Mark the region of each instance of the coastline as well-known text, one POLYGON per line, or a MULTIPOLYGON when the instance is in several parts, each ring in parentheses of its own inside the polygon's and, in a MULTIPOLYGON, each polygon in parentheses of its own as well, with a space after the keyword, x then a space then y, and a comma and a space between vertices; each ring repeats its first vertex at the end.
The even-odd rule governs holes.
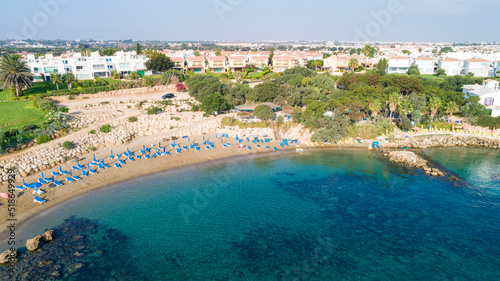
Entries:
MULTIPOLYGON (((68 183, 64 180, 64 186, 55 187, 41 186, 47 192, 39 196, 48 200, 41 204, 33 202, 34 195, 30 194, 31 190, 18 191, 15 216, 18 232, 29 219, 54 207, 66 201, 96 190, 130 180, 168 171, 224 160, 255 155, 289 153, 295 150, 296 146, 280 147, 279 142, 275 141, 267 144, 272 149, 258 148, 251 143, 252 149, 244 148, 238 148, 233 140, 233 146, 224 149, 215 143, 216 149, 208 150, 182 152, 178 154, 172 149, 167 150, 172 154, 168 156, 161 156, 149 160, 142 158, 126 164, 123 168, 117 169, 113 167, 103 170, 99 170, 97 175, 88 176, 79 181, 72 183, 68 183), (273 150, 273 146, 279 147, 278 152, 273 150)), ((104 158, 107 164, 114 163, 116 159, 109 159, 110 149, 101 149, 94 152, 99 160, 104 158)), ((7 211, 1 211, 0 216, 0 226, 6 230, 8 215, 7 211)), ((79 157, 81 165, 85 165, 91 161, 93 156, 89 153, 79 157)), ((315 147, 307 147, 306 150, 329 149, 338 149, 340 146, 319 146, 315 147)), ((69 171, 76 161, 71 160, 61 165, 64 170, 69 171)), ((35 182, 40 176, 39 172, 26 178, 26 182, 35 182)), ((127 146, 112 149, 115 154, 126 151, 127 146)), ((128 146, 133 152, 142 148, 143 141, 141 145, 128 146)), ((191 137, 191 141, 202 142, 202 136, 191 137)), ((58 171, 58 167, 44 171, 47 177, 53 171, 58 171)), ((347 145, 342 147, 360 148, 365 146, 355 145, 347 145)), ((8 185, 0 186, 0 192, 6 192, 8 185)), ((20 178, 16 178, 16 185, 21 185, 20 178)), ((8 208, 3 201, 0 207, 8 208)), ((79 171, 74 175, 80 175, 79 171)))

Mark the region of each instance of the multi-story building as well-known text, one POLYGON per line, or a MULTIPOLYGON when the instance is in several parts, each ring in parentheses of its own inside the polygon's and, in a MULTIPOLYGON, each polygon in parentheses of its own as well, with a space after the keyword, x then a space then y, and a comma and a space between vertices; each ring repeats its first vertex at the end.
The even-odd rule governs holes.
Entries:
POLYGON ((483 104, 487 108, 492 110, 491 115, 492 117, 496 117, 500 116, 500 92, 499 81, 489 79, 484 80, 482 85, 463 85, 463 92, 468 96, 478 96, 480 99, 479 103, 483 104))
POLYGON ((269 57, 263 56, 249 56, 249 64, 252 64, 256 66, 258 72, 259 71, 264 71, 264 70, 268 65, 269 57))
POLYGON ((246 58, 243 56, 229 56, 228 59, 229 65, 228 63, 228 68, 233 72, 240 72, 245 71, 245 67, 247 66, 246 58))
POLYGON ((170 57, 170 59, 174 64, 173 69, 180 71, 184 73, 184 67, 185 61, 183 57, 170 57))
POLYGON ((226 58, 223 56, 211 56, 207 58, 208 64, 207 69, 215 73, 219 73, 226 72, 226 58))
POLYGON ((418 67, 420 74, 434 74, 435 72, 436 64, 435 66, 436 61, 435 59, 428 57, 417 57, 419 58, 415 58, 414 63, 418 67))
POLYGON ((450 76, 459 75, 463 73, 464 66, 463 68, 464 63, 462 60, 454 58, 449 57, 439 61, 438 66, 440 68, 444 70, 445 70, 446 75, 450 76))
POLYGON ((186 58, 187 64, 187 69, 193 72, 194 73, 205 73, 205 58, 203 57, 188 57, 186 58))
POLYGON ((491 62, 487 60, 478 58, 473 58, 475 59, 470 59, 465 61, 464 66, 464 71, 462 74, 466 75, 470 73, 474 73, 474 76, 481 77, 486 77, 490 76, 491 72, 490 66, 491 62))
POLYGON ((121 75, 127 75, 136 70, 139 74, 144 75, 146 70, 145 62, 147 61, 146 55, 136 55, 135 52, 118 52, 112 56, 100 56, 96 51, 87 56, 82 56, 79 52, 68 56, 56 57, 50 54, 37 58, 31 54, 25 56, 26 60, 30 69, 35 76, 33 81, 49 81, 51 73, 55 72, 61 74, 68 72, 72 72, 78 80, 93 79, 96 77, 110 77, 113 70, 116 69, 121 75))
POLYGON ((407 73, 411 63, 409 58, 400 56, 396 56, 398 57, 390 57, 388 60, 388 64, 387 73, 407 73))
POLYGON ((272 62, 273 66, 273 70, 276 72, 282 72, 288 69, 293 68, 299 66, 299 63, 297 59, 293 57, 289 56, 273 56, 272 62))

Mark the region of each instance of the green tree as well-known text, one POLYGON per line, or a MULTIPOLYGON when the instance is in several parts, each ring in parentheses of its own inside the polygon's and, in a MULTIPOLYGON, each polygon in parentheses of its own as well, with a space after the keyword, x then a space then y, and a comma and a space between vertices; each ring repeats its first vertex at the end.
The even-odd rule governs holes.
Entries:
POLYGON ((429 99, 428 106, 428 107, 431 113, 431 117, 434 118, 434 117, 437 113, 439 109, 442 105, 442 100, 438 97, 432 97, 429 99))
POLYGON ((404 49, 403 51, 402 49, 402 53, 407 55, 411 55, 411 52, 408 50, 404 49))
POLYGON ((194 54, 196 57, 200 57, 201 56, 199 52, 200 51, 195 51, 194 54))
POLYGON ((250 97, 253 90, 253 89, 248 86, 248 84, 239 84, 234 87, 231 88, 227 95, 225 95, 225 98, 229 105, 234 106, 240 105, 245 103, 245 100, 250 97))
POLYGON ((142 53, 141 50, 140 44, 138 42, 136 45, 136 54, 139 55, 142 53))
POLYGON ((2 86, 2 89, 13 87, 15 89, 17 97, 22 96, 22 88, 32 86, 32 83, 31 79, 32 75, 28 67, 26 62, 22 60, 21 56, 16 54, 4 54, 0 62, 0 82, 2 86))
POLYGON ((322 60, 315 60, 313 64, 314 64, 315 70, 319 69, 317 68, 319 67, 323 67, 324 63, 324 61, 322 60))
POLYGON ((85 46, 83 45, 80 46, 81 50, 81 55, 82 57, 86 55, 86 53, 85 46))
POLYGON ((201 102, 205 97, 213 93, 223 94, 223 86, 219 79, 209 74, 196 74, 192 76, 186 81, 186 85, 189 91, 189 94, 197 100, 201 102))
POLYGON ((390 112, 390 118, 392 121, 393 112, 395 112, 399 103, 400 103, 400 96, 398 92, 393 92, 388 95, 388 97, 386 103, 390 112))
POLYGON ((358 67, 359 63, 358 59, 354 58, 351 58, 348 63, 348 66, 352 72, 358 67))
POLYGON ((63 74, 62 79, 63 83, 67 84, 68 85, 68 89, 70 90, 72 89, 72 85, 76 80, 75 76, 74 74, 70 72, 65 72, 67 73, 63 74))
POLYGON ((337 142, 347 137, 348 135, 349 119, 345 116, 338 110, 335 110, 333 116, 329 117, 323 117, 324 127, 321 129, 316 131, 311 138, 312 141, 317 142, 321 142, 328 141, 337 142))
POLYGON ((270 51, 270 54, 268 60, 268 65, 271 66, 272 64, 273 59, 274 55, 274 52, 275 50, 273 46, 270 51))
POLYGON ((368 103, 367 108, 371 113, 371 117, 376 117, 382 109, 382 104, 380 100, 378 99, 370 99, 370 101, 368 103))
POLYGON ((170 69, 174 66, 174 64, 170 59, 170 58, 163 54, 159 53, 152 53, 149 59, 145 64, 148 70, 160 72, 162 72, 166 71, 170 69))
POLYGON ((411 65, 408 70, 407 73, 409 75, 420 75, 420 73, 419 69, 417 65, 411 65))
POLYGON ((262 102, 272 102, 277 96, 280 86, 275 83, 271 81, 267 81, 254 87, 254 91, 257 97, 257 101, 262 102))
POLYGON ((446 71, 444 69, 440 68, 439 67, 436 71, 436 75, 439 76, 446 76, 446 71))
POLYGON ((379 74, 379 75, 383 76, 387 73, 386 72, 388 65, 388 60, 384 58, 381 58, 377 64, 376 63, 376 68, 379 74))
POLYGON ((411 103, 410 102, 406 100, 402 100, 399 105, 398 108, 401 115, 405 117, 410 113, 413 112, 413 108, 411 103))
POLYGON ((136 71, 132 71, 129 75, 130 78, 134 80, 138 79, 139 77, 140 79, 140 74, 136 71))
POLYGON ((221 56, 222 55, 220 50, 217 50, 215 53, 216 56, 221 56))
POLYGON ((52 72, 50 75, 50 79, 56 86, 58 92, 59 90, 59 84, 57 83, 61 82, 61 80, 62 76, 58 73, 56 72, 52 72))
POLYGON ((265 105, 261 104, 263 105, 258 105, 255 109, 253 113, 253 115, 257 118, 264 120, 269 120, 274 118, 274 111, 267 105, 265 105))
POLYGON ((456 102, 452 101, 448 101, 444 106, 444 112, 450 116, 450 117, 454 115, 453 114, 459 110, 459 107, 456 102))
POLYGON ((440 49, 440 53, 446 53, 453 52, 453 48, 449 46, 445 47, 444 47, 440 49))
POLYGON ((212 114, 216 113, 216 114, 220 111, 226 110, 230 107, 229 106, 223 96, 217 93, 212 93, 206 96, 205 96, 201 102, 201 107, 203 111, 207 114, 212 114))

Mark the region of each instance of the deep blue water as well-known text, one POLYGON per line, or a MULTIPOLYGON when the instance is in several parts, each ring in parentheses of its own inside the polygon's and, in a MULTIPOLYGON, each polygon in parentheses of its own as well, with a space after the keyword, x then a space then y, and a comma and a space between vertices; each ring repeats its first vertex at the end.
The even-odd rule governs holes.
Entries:
MULTIPOLYGON (((112 263, 101 265, 110 272, 111 280, 500 280, 500 152, 484 148, 439 148, 420 152, 464 180, 456 182, 441 178, 431 178, 420 172, 403 168, 381 159, 374 153, 363 150, 342 150, 256 157, 225 161, 157 174, 105 188, 69 201, 30 222, 18 237, 32 237, 45 229, 55 227, 71 216, 95 220, 127 237, 127 247, 113 248, 113 254, 127 258, 128 264, 112 263)), ((82 261, 85 265, 77 276, 66 272, 65 280, 92 280, 93 262, 83 255, 82 261)), ((103 249, 104 258, 109 253, 103 249)))

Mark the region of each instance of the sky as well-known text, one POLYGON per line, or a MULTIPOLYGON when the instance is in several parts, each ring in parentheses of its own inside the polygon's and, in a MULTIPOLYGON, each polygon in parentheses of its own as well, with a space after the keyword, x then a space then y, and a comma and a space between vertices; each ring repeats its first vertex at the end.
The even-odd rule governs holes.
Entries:
POLYGON ((500 1, 496 0, 353 0, 349 1, 327 0, 182 0, 178 1, 164 0, 122 0, 118 1, 106 0, 19 0, 2 2, 2 15, 0 19, 0 39, 101 39, 118 40, 122 39, 176 41, 250 41, 273 40, 378 41, 442 42, 500 42, 500 31, 498 27, 498 12, 500 8, 500 1))

